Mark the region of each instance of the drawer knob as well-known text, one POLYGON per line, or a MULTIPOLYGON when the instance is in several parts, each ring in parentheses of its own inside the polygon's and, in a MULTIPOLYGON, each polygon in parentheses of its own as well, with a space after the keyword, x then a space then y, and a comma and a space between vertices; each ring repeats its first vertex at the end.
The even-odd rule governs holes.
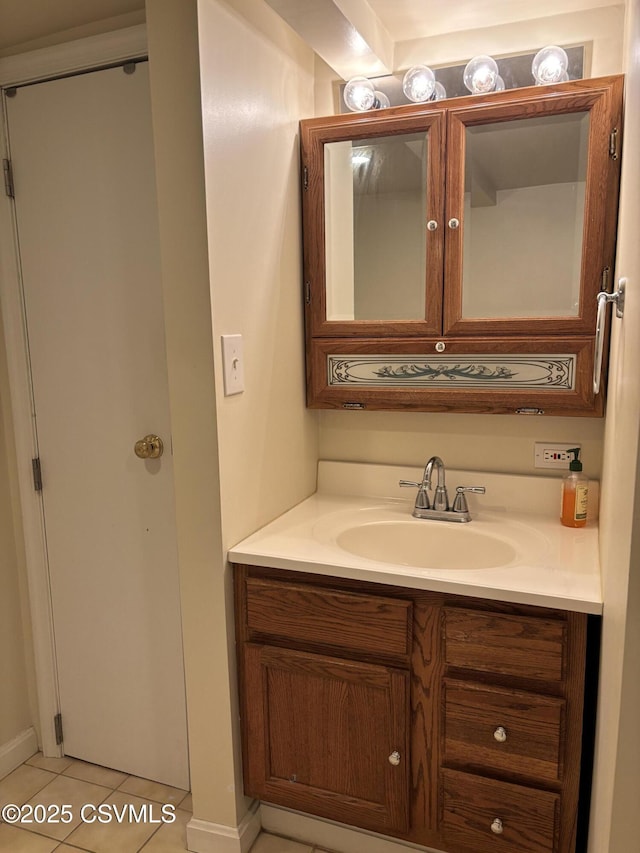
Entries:
POLYGON ((504 829, 503 823, 501 819, 495 818, 491 825, 491 831, 495 834, 499 835, 503 833, 504 829))
POLYGON ((401 758, 399 751, 393 751, 388 758, 389 763, 394 766, 398 766, 400 764, 401 758))
POLYGON ((500 743, 504 743, 507 739, 507 733, 505 728, 499 725, 494 732, 494 739, 500 743))

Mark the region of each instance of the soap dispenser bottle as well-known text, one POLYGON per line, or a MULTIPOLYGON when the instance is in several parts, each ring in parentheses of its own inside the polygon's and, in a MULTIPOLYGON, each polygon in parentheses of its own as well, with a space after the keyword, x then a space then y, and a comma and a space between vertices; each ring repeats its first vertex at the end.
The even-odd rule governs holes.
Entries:
POLYGON ((562 486, 561 514, 560 519, 564 526, 576 528, 585 526, 587 518, 588 486, 588 479, 582 472, 582 464, 579 457, 580 448, 574 448, 567 451, 574 454, 574 459, 570 462, 569 473, 563 477, 562 486))

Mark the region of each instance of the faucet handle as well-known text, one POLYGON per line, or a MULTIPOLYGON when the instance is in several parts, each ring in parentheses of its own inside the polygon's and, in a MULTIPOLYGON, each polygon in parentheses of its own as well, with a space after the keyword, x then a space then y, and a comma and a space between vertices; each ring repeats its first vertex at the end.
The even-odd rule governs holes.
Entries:
POLYGON ((483 486, 458 486, 456 489, 456 495, 452 508, 453 512, 468 513, 468 507, 465 495, 465 493, 485 494, 487 489, 483 486))
POLYGON ((430 504, 428 495, 423 482, 419 482, 404 480, 400 480, 398 484, 402 487, 414 487, 418 488, 418 492, 416 496, 415 507, 417 509, 430 509, 430 504))

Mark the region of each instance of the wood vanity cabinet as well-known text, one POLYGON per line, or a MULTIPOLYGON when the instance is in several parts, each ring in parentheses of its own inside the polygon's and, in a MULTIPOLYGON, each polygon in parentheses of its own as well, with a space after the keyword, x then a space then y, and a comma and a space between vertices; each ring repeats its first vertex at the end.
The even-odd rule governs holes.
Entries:
POLYGON ((304 273, 308 406, 319 408, 355 408, 565 415, 602 415, 604 394, 593 392, 597 292, 612 289, 620 158, 622 76, 535 87, 361 113, 301 121, 304 273))
POLYGON ((264 801, 452 853, 575 853, 580 786, 587 627, 587 615, 251 566, 235 566, 235 589, 245 794, 264 801))

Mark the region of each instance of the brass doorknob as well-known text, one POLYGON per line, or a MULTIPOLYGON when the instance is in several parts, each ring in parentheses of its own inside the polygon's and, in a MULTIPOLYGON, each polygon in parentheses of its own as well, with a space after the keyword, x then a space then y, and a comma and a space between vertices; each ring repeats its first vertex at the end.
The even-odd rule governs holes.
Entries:
POLYGON ((136 456, 142 459, 152 459, 159 458, 163 452, 163 443, 160 437, 156 435, 150 434, 135 443, 134 449, 136 456))

